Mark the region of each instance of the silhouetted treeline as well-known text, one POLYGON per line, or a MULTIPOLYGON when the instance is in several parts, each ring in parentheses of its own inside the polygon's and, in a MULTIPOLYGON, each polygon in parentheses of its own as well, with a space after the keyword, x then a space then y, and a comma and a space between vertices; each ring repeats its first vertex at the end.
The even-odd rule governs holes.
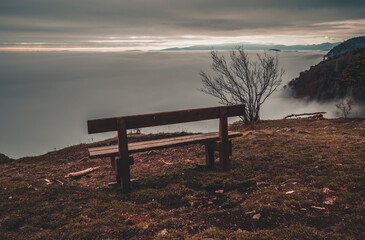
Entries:
POLYGON ((300 73, 299 77, 296 78, 289 82, 289 89, 291 89, 295 97, 306 100, 329 101, 343 98, 351 95, 356 102, 365 102, 365 48, 361 48, 331 59, 325 60, 305 71, 300 73))

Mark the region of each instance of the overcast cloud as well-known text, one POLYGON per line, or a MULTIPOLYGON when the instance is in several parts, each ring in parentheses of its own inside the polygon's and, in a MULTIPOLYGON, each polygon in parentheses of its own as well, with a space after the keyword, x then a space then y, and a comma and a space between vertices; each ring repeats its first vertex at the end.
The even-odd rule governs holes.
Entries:
POLYGON ((198 42, 207 38, 226 37, 234 37, 261 36, 305 36, 315 44, 327 40, 331 42, 365 34, 365 0, 275 0, 246 0, 242 1, 234 0, 135 0, 131 1, 123 0, 71 0, 2 0, 0 8, 0 45, 9 46, 27 43, 44 46, 53 45, 58 47, 63 46, 106 46, 139 47, 148 46, 163 47, 169 44, 185 44, 198 42), (131 39, 137 42, 100 42, 112 39, 126 40, 131 39), (137 39, 146 39, 150 42, 138 42, 137 39))

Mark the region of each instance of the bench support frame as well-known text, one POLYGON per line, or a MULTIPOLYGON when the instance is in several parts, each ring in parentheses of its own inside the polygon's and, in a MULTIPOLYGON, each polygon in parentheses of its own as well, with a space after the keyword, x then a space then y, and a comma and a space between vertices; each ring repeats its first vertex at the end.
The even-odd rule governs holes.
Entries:
POLYGON ((214 168, 215 160, 214 151, 219 151, 219 166, 221 170, 226 171, 231 168, 231 161, 229 157, 232 153, 232 143, 229 139, 228 132, 228 117, 242 115, 244 107, 244 105, 236 105, 234 106, 228 106, 200 109, 196 109, 170 112, 150 114, 104 119, 88 120, 88 132, 93 133, 104 132, 116 130, 118 135, 118 149, 119 155, 117 158, 113 157, 110 158, 111 164, 116 173, 117 182, 120 183, 122 193, 126 193, 130 192, 130 165, 133 164, 133 158, 129 156, 128 146, 127 129, 162 125, 186 122, 212 119, 219 118, 219 141, 211 141, 205 143, 206 161, 206 165, 210 168, 214 168))

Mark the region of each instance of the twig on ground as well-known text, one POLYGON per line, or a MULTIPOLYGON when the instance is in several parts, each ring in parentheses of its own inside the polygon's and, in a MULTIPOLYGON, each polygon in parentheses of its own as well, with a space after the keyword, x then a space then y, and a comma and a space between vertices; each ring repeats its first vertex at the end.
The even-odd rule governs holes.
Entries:
POLYGON ((98 167, 89 168, 81 171, 70 173, 69 173, 64 177, 68 178, 73 177, 77 177, 85 175, 94 171, 100 168, 100 166, 96 166, 98 167))

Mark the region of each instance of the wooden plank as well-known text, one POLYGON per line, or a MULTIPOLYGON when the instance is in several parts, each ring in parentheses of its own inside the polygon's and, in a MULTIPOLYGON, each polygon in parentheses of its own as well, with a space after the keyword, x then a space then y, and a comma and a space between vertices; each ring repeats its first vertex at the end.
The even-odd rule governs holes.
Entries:
MULTIPOLYGON (((184 136, 180 137, 167 138, 163 139, 131 143, 128 144, 129 154, 134 153, 164 148, 191 144, 205 142, 215 141, 219 139, 219 135, 216 131, 211 133, 205 133, 201 134, 184 136)), ((94 148, 90 148, 89 151, 90 158, 97 158, 118 156, 118 145, 111 145, 113 146, 98 147, 94 148)), ((242 134, 238 132, 228 132, 228 137, 230 138, 235 137, 242 136, 242 134)))
MULTIPOLYGON (((218 140, 219 136, 218 133, 207 133, 203 134, 179 137, 148 141, 132 143, 129 144, 129 153, 134 153, 170 147, 182 145, 185 145, 202 142, 206 142, 218 140)), ((93 148, 89 148, 89 153, 91 158, 107 157, 116 156, 118 155, 118 150, 116 145, 112 145, 114 146, 109 146, 93 148)), ((242 133, 233 132, 229 132, 229 137, 233 137, 242 136, 242 133)))
MULTIPOLYGON (((89 120, 87 121, 88 129, 88 134, 95 133, 105 132, 112 131, 116 131, 116 125, 117 119, 124 118, 126 121, 126 125, 127 129, 131 129, 164 125, 205 120, 219 118, 220 109, 223 107, 211 107, 209 108, 204 108, 183 110, 139 115, 109 118, 89 120)), ((244 109, 244 105, 234 105, 230 106, 222 106, 227 109, 227 116, 230 117, 243 115, 244 109)))
POLYGON ((87 120, 88 133, 90 134, 97 133, 113 131, 116 131, 117 129, 117 123, 116 119, 118 118, 106 118, 102 119, 92 120, 87 120))

